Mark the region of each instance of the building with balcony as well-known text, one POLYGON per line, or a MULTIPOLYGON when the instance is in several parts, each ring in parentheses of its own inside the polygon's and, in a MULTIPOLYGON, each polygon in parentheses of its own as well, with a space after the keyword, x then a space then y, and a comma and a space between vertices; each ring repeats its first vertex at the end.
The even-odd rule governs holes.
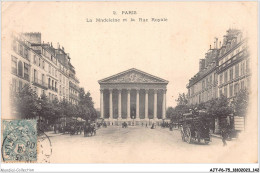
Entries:
POLYGON ((240 89, 248 88, 250 83, 249 57, 248 49, 247 44, 247 38, 243 37, 243 33, 239 30, 233 29, 229 29, 224 37, 223 41, 223 45, 219 48, 218 65, 217 71, 218 77, 218 97, 222 94, 228 98, 233 99, 240 89))
POLYGON ((193 105, 205 102, 214 98, 218 98, 221 94, 225 95, 229 99, 233 99, 236 94, 241 89, 249 87, 250 81, 249 58, 247 43, 247 38, 243 37, 243 33, 239 30, 235 29, 229 29, 224 36, 222 45, 216 37, 213 50, 210 45, 210 48, 206 54, 205 58, 200 60, 199 72, 190 79, 187 85, 188 92, 187 96, 189 105, 193 105))
POLYGON ((77 105, 79 101, 79 80, 77 79, 75 69, 71 63, 69 61, 69 70, 70 68, 69 75, 69 91, 70 95, 69 102, 73 104, 76 104, 77 105))
POLYGON ((12 38, 12 42, 10 54, 11 54, 11 72, 12 76, 11 85, 11 89, 13 92, 17 92, 21 90, 25 84, 29 84, 30 82, 30 55, 31 51, 30 47, 30 43, 26 42, 23 38, 18 35, 14 35, 13 33, 12 38))
MULTIPOLYGON (((68 101, 70 100, 69 84, 70 80, 70 68, 69 64, 72 66, 69 62, 70 58, 68 53, 66 53, 63 47, 61 49, 59 43, 56 49, 53 47, 52 43, 46 43, 42 42, 41 37, 41 33, 25 33, 19 34, 13 33, 12 37, 11 54, 11 65, 12 63, 11 71, 12 77, 11 86, 11 90, 17 92, 21 90, 25 84, 30 84, 39 97, 44 93, 50 100, 54 100, 56 98, 60 101, 64 99, 68 101)), ((77 91, 79 82, 74 73, 74 78, 76 79, 77 91)), ((74 94, 78 97, 78 94, 74 93, 74 94)))
MULTIPOLYGON (((195 105, 200 103, 204 103, 213 98, 218 98, 222 95, 226 96, 230 104, 236 95, 241 89, 250 88, 250 77, 251 77, 249 65, 250 61, 250 55, 248 51, 247 39, 240 30, 234 29, 229 29, 226 33, 223 38, 223 44, 219 43, 219 49, 217 43, 217 38, 216 40, 214 49, 208 51, 205 59, 200 60, 200 69, 198 73, 188 81, 190 82, 187 84, 188 94, 188 101, 189 105, 195 105)), ((232 114, 228 115, 215 119, 215 132, 218 133, 221 122, 227 122, 229 125, 236 117, 232 114)))

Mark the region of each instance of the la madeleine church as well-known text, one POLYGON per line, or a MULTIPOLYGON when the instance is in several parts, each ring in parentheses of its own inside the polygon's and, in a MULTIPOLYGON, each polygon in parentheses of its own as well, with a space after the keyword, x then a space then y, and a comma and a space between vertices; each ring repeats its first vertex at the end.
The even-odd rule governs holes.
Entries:
POLYGON ((168 81, 134 68, 127 70, 122 72, 98 81, 100 85, 100 106, 101 116, 108 124, 113 125, 119 125, 123 122, 129 123, 127 125, 144 125, 154 123, 158 124, 165 120, 166 110, 166 94, 168 81))

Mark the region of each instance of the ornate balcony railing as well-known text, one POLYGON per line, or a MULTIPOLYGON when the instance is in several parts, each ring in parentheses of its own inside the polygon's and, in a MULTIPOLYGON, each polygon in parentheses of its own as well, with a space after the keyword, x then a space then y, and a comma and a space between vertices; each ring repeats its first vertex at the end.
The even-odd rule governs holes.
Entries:
MULTIPOLYGON (((46 83, 40 79, 36 78, 34 78, 32 82, 33 85, 40 87, 44 89, 48 89, 48 87, 47 83, 46 83)), ((29 78, 29 75, 28 76, 29 78)))

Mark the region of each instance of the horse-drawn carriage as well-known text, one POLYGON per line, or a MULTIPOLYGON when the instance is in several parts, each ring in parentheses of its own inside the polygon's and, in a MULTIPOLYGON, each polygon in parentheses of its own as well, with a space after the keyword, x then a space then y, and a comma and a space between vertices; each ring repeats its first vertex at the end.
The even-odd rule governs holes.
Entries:
POLYGON ((184 142, 191 143, 191 142, 196 141, 200 143, 203 140, 205 144, 207 144, 211 141, 210 140, 209 121, 207 119, 206 112, 204 111, 192 111, 189 113, 183 114, 183 119, 181 129, 181 133, 182 139, 184 142))
POLYGON ((89 136, 97 135, 96 134, 96 127, 95 123, 90 123, 86 122, 84 126, 84 137, 89 136))
POLYGON ((83 128, 83 124, 82 122, 74 121, 76 122, 71 122, 66 124, 65 126, 61 127, 61 132, 65 134, 66 133, 70 133, 68 134, 73 135, 77 134, 77 135, 82 133, 83 128))

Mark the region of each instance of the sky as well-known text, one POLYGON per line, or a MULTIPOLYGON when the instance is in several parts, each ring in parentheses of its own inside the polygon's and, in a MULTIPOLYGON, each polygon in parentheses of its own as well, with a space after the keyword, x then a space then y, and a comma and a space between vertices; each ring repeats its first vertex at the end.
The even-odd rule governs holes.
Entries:
POLYGON ((51 42, 56 47, 58 43, 65 48, 65 51, 70 54, 71 61, 76 70, 76 74, 80 81, 80 86, 91 93, 96 108, 99 108, 100 94, 98 80, 132 68, 136 68, 169 81, 167 88, 167 107, 172 106, 176 106, 176 100, 179 93, 187 93, 186 86, 190 78, 194 76, 198 71, 199 67, 199 59, 203 59, 211 44, 213 48, 215 36, 221 41, 228 28, 235 28, 246 30, 250 27, 256 27, 257 7, 255 2, 129 2, 125 3, 121 2, 9 2, 3 2, 2 7, 2 35, 11 31, 22 32, 42 32, 42 41, 47 42, 51 42), (115 18, 120 19, 127 18, 128 22, 102 22, 104 23, 95 22, 96 18, 115 18), (167 22, 151 22, 151 18, 167 18, 167 22), (127 15, 123 15, 121 11, 136 11, 137 14, 127 15), (149 22, 138 22, 139 18, 147 18, 149 22), (136 19, 136 22, 130 22, 130 18, 136 19), (87 20, 93 19, 93 22, 87 22, 87 20), (113 12, 117 13, 115 16, 113 12))

